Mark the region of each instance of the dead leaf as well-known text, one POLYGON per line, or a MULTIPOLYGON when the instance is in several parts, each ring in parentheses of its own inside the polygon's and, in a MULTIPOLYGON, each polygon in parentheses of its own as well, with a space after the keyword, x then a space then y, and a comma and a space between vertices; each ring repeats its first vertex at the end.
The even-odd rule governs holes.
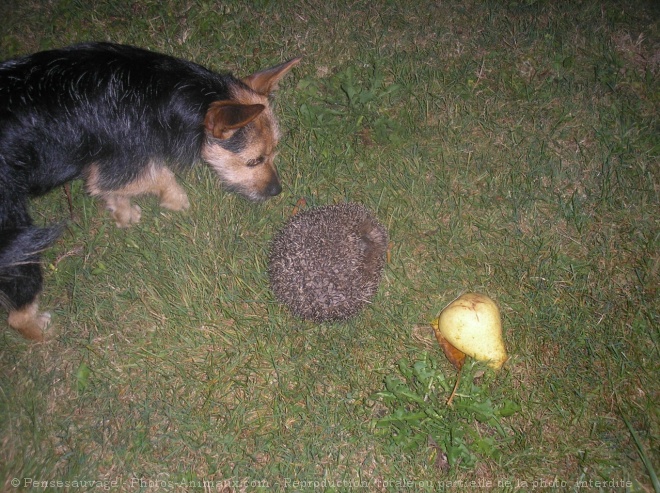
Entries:
POLYGON ((450 468, 447 455, 433 438, 431 435, 428 435, 427 440, 432 452, 431 459, 433 459, 435 467, 444 473, 449 472, 450 468))
POLYGON ((306 198, 302 197, 296 202, 296 204, 293 209, 291 214, 292 216, 297 214, 302 209, 307 206, 306 202, 306 198))

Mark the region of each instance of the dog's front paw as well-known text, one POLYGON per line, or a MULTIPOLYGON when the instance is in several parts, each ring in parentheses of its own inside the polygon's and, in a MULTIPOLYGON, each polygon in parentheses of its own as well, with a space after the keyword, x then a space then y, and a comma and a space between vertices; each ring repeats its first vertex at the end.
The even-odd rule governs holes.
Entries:
POLYGON ((125 228, 130 226, 139 222, 141 218, 141 209, 138 205, 129 203, 127 207, 118 208, 113 211, 111 211, 111 215, 115 221, 117 227, 121 228, 125 228))
POLYGON ((162 194, 160 204, 161 207, 174 211, 179 211, 187 209, 190 207, 190 203, 186 193, 181 187, 172 187, 162 194))
POLYGON ((21 309, 9 311, 8 324, 13 328, 19 332, 26 338, 37 341, 42 341, 47 339, 52 335, 51 324, 51 314, 47 312, 38 312, 38 307, 37 303, 33 303, 21 309))
POLYGON ((117 195, 109 195, 104 198, 106 203, 106 207, 110 212, 111 216, 115 221, 117 227, 122 228, 128 227, 139 222, 141 218, 141 208, 137 205, 131 203, 128 197, 117 195))

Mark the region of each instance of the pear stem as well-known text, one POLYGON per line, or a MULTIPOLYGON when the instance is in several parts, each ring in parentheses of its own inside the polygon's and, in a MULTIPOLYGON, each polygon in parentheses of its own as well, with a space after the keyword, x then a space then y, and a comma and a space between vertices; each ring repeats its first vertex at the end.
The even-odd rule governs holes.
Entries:
POLYGON ((460 370, 459 370, 455 384, 451 394, 447 402, 447 406, 451 406, 454 398, 456 394, 460 381, 462 370, 462 366, 460 370))

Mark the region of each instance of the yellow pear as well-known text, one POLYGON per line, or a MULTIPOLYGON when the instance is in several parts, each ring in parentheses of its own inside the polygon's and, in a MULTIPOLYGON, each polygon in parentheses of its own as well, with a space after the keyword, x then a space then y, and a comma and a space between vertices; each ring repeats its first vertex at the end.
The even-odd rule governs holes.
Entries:
POLYGON ((465 293, 446 306, 437 319, 432 322, 434 329, 438 332, 453 346, 460 351, 480 361, 488 361, 490 366, 494 369, 500 369, 507 359, 507 355, 502 336, 502 329, 499 309, 492 299, 485 295, 477 293, 465 293))

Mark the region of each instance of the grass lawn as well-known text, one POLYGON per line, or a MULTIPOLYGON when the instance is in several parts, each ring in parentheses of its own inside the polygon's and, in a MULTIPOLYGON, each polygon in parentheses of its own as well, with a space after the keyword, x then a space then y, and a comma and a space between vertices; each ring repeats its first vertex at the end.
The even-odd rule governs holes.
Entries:
MULTIPOLYGON (((275 102, 282 132, 278 164, 285 192, 264 204, 252 204, 223 190, 211 170, 201 165, 180 178, 193 204, 184 214, 160 210, 152 198, 141 200, 142 222, 120 231, 77 181, 72 186, 74 216, 61 239, 45 255, 45 290, 41 303, 52 311, 57 336, 43 345, 27 342, 3 324, 0 333, 0 490, 12 491, 33 485, 64 489, 136 491, 345 491, 359 486, 365 491, 526 491, 534 489, 657 492, 660 457, 659 205, 660 181, 660 5, 650 1, 396 1, 214 2, 208 0, 48 1, 0 2, 0 59, 81 41, 104 40, 140 45, 244 76, 299 55, 305 58, 281 84, 275 102), (355 200, 372 209, 389 231, 391 244, 381 287, 373 303, 354 320, 336 324, 310 324, 296 319, 271 296, 266 273, 269 242, 303 197, 309 207, 355 200), (510 361, 497 373, 469 360, 452 406, 446 404, 457 374, 440 350, 429 324, 446 304, 465 291, 485 292, 499 304, 510 361)), ((32 202, 35 221, 43 225, 70 217, 65 193, 57 190, 32 202)))

